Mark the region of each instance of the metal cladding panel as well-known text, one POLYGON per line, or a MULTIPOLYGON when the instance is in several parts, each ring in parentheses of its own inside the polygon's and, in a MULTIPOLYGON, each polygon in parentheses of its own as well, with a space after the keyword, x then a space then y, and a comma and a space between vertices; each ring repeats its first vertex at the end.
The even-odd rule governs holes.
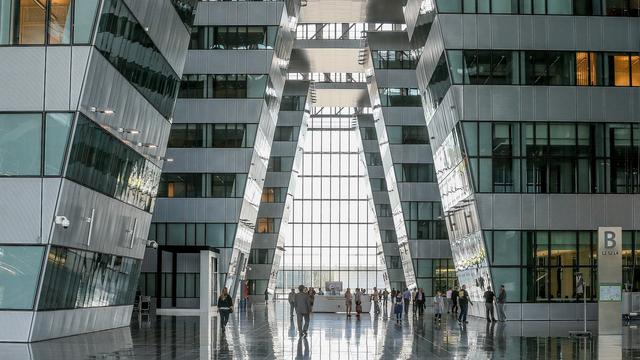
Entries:
POLYGON ((421 8, 423 3, 427 3, 431 4, 434 0, 426 0, 428 1, 420 0, 408 0, 405 7, 403 11, 404 13, 405 23, 407 26, 407 31, 409 38, 413 38, 413 33, 416 27, 421 8))
POLYGON ((376 79, 378 86, 383 88, 390 87, 400 87, 417 88, 417 79, 414 71, 402 70, 399 69, 395 70, 376 69, 375 72, 376 79))
POLYGON ((33 327, 30 341, 37 341, 68 336, 128 326, 130 322, 133 306, 115 306, 109 307, 86 308, 69 310, 47 311, 40 311, 36 312, 33 322, 33 327))
POLYGON ((201 1, 198 6, 195 19, 194 24, 199 26, 208 25, 229 25, 233 26, 240 25, 279 25, 285 4, 285 1, 269 2, 203 2, 201 1))
POLYGON ((387 126, 398 125, 418 125, 420 126, 425 125, 424 113, 421 107, 386 107, 382 108, 382 112, 385 118, 385 122, 387 126))
POLYGON ((167 150, 167 157, 175 159, 174 161, 164 163, 163 172, 174 173, 189 172, 212 173, 247 173, 249 168, 252 154, 252 148, 234 149, 212 148, 194 148, 186 149, 172 148, 167 150))
POLYGON ((151 218, 151 214, 65 179, 63 183, 56 215, 67 217, 71 224, 66 230, 60 226, 55 226, 49 243, 58 245, 140 259, 143 257, 151 218), (95 208, 93 222, 89 221, 95 208))
POLYGON ((71 63, 71 54, 72 49, 70 46, 58 47, 50 46, 46 48, 46 52, 45 109, 47 111, 66 111, 70 110, 71 63))
POLYGON ((89 56, 90 56, 92 47, 88 46, 72 46, 70 77, 70 109, 74 110, 78 110, 80 103, 80 98, 85 78, 89 63, 89 56))
POLYGON ((0 86, 0 108, 4 111, 42 111, 44 102, 45 64, 45 47, 0 47, 0 76, 3 86, 0 86))
POLYGON ((259 121, 264 99, 178 99, 174 113, 174 123, 256 123, 259 121))
POLYGON ((385 31, 381 32, 367 32, 367 40, 370 50, 410 50, 411 48, 409 41, 409 37, 405 31, 385 31))
MULTIPOLYGON (((31 311, 14 311, 4 310, 0 312, 0 322, 3 326, 0 326, 0 338, 4 342, 29 342, 29 338, 32 320, 35 313, 31 311)), ((7 359, 16 359, 16 357, 12 357, 10 352, 5 352, 3 347, 2 357, 7 356, 7 359)))
POLYGON ((140 23, 143 28, 148 29, 147 33, 180 78, 181 77, 185 62, 185 52, 190 40, 190 34, 182 20, 169 0, 124 0, 124 1, 140 23))
POLYGON ((224 199, 220 198, 200 199, 185 199, 181 198, 171 199, 163 198, 157 200, 156 207, 153 216, 153 223, 168 222, 194 222, 199 223, 209 222, 216 223, 238 223, 240 207, 242 199, 234 198, 224 199))
POLYGON ((41 222, 41 213, 42 179, 38 178, 0 178, 0 204, 4 204, 0 209, 0 243, 16 243, 37 244, 42 242, 40 230, 41 222))
POLYGON ((273 57, 273 50, 189 50, 185 66, 184 74, 266 74, 269 70, 273 57))
POLYGON ((41 230, 42 234, 41 236, 43 243, 47 243, 53 226, 56 212, 56 208, 60 190, 62 178, 42 178, 42 195, 41 230))
MULTIPOLYGON (((84 114, 100 125, 107 125, 113 129, 122 128, 139 130, 140 134, 132 135, 122 134, 112 131, 114 137, 122 137, 130 141, 157 145, 156 149, 134 148, 141 153, 153 156, 164 156, 170 128, 170 123, 120 74, 95 48, 92 52, 90 65, 84 87, 80 109, 84 114), (113 110, 115 114, 107 115, 89 111, 90 107, 113 110)), ((155 158, 151 160, 160 163, 155 158)))

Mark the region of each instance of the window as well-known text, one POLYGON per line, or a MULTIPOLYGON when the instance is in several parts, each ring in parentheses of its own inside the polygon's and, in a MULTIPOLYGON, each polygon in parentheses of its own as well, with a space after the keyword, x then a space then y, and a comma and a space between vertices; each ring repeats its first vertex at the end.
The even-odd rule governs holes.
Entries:
POLYGON ((382 166, 382 159, 380 153, 374 152, 376 153, 365 153, 366 164, 369 166, 382 166))
POLYGON ((268 75, 236 74, 204 75, 194 74, 184 74, 180 85, 179 98, 264 98, 267 83, 268 75))
POLYGON ((384 178, 370 178, 370 180, 372 191, 387 191, 386 182, 384 178))
POLYGON ((69 135, 73 117, 73 113, 45 113, 44 148, 41 143, 43 127, 43 114, 37 113, 4 114, 0 113, 0 176, 49 176, 60 176, 62 170, 68 143, 69 135), (44 164, 40 163, 44 157, 44 164))
POLYGON ((394 50, 374 50, 372 53, 373 66, 377 69, 416 69, 419 57, 416 53, 410 51, 394 50))
POLYGON ((41 148, 42 114, 0 114, 0 173, 4 176, 38 176, 41 172, 41 148))
POLYGON ((267 171, 274 172, 290 172, 292 169, 294 157, 273 156, 269 160, 268 167, 267 171))
POLYGON ((166 119, 172 115, 176 95, 181 81, 178 76, 132 13, 121 0, 105 0, 99 22, 95 45, 98 50, 166 119))
POLYGON ((275 44, 278 28, 277 26, 197 26, 192 28, 191 40, 189 49, 202 50, 238 50, 243 49, 254 50, 273 49, 275 44))
POLYGON ((428 131, 426 126, 387 126, 387 133, 390 144, 429 144, 429 138, 428 131))
POLYGON ((22 246, 0 245, 0 295, 0 309, 23 310, 29 310, 33 309, 35 296, 38 288, 43 256, 45 248, 41 246, 22 246))
POLYGON ((624 123, 553 123, 537 122, 531 123, 513 122, 509 123, 489 122, 463 122, 463 128, 472 176, 478 192, 579 193, 639 193, 640 187, 639 167, 640 131, 636 124, 624 123))
POLYGON ((249 255, 249 259, 248 264, 273 264, 274 249, 252 249, 249 255))
POLYGON ((362 140, 377 140, 376 128, 372 127, 360 127, 360 129, 362 140))
POLYGON ((156 185, 161 172, 160 168, 107 132, 102 128, 82 114, 79 114, 78 122, 70 152, 68 168, 66 174, 69 179, 102 193, 130 204, 144 210, 149 210, 153 199, 156 195, 156 185))
POLYGON ((379 217, 388 217, 392 216, 392 212, 390 204, 380 204, 376 205, 376 215, 379 217))
POLYGON ((261 201, 267 203, 284 203, 286 199, 287 193, 287 188, 283 187, 264 187, 262 194, 261 201))
POLYGON ((243 197, 246 183, 246 174, 225 174, 203 173, 162 173, 158 190, 158 197, 165 198, 232 198, 243 197))
POLYGON ((118 256, 56 246, 52 246, 47 258, 45 276, 39 301, 38 310, 55 310, 125 305, 133 303, 140 268, 141 260, 118 256))
POLYGON ((523 0, 437 0, 438 11, 441 13, 472 13, 517 14, 554 15, 574 15, 595 16, 599 15, 614 16, 636 17, 640 16, 640 4, 634 0, 523 0))
POLYGON ((88 44, 90 41, 97 8, 98 0, 0 0, 0 45, 22 45, 45 44, 45 38, 48 33, 47 44, 70 44, 72 37, 75 44, 88 44), (49 9, 47 18, 47 8, 49 9))
POLYGON ((273 141, 298 141, 298 137, 300 129, 299 127, 289 126, 278 126, 275 130, 274 137, 273 141))
POLYGON ((396 164, 395 167, 396 174, 396 178, 398 182, 435 182, 436 180, 435 170, 434 169, 433 164, 396 164))
POLYGON ((412 88, 379 88, 379 90, 381 101, 381 106, 385 107, 402 106, 421 106, 421 101, 418 89, 412 88))
POLYGON ((181 124, 173 123, 169 137, 168 147, 173 148, 250 148, 254 146, 256 132, 257 128, 257 124, 239 124, 235 123, 225 124, 181 124))
POLYGON ((256 233, 279 233, 280 221, 281 219, 272 218, 258 217, 256 223, 256 233))
POLYGON ((447 93, 451 83, 446 61, 445 53, 443 52, 435 68, 427 86, 427 95, 429 97, 424 99, 430 101, 424 105, 430 105, 430 111, 432 114, 442 101, 447 93))
POLYGON ((66 152, 69 135, 73 119, 73 114, 69 113, 48 113, 46 116, 44 160, 44 176, 59 176, 62 171, 64 159, 66 152))
POLYGON ((281 100, 280 111, 304 111, 306 104, 306 96, 283 95, 281 100))

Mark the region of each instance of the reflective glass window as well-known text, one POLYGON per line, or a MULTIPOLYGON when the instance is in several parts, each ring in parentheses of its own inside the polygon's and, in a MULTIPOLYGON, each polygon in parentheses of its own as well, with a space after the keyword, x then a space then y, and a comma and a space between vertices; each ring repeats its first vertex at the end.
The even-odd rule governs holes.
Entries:
POLYGON ((122 142, 82 114, 79 115, 72 146, 66 175, 69 179, 107 195, 128 203, 141 209, 146 210, 150 209, 153 199, 156 195, 157 189, 156 185, 160 176, 160 168, 133 149, 122 142))
POLYGON ((122 0, 105 0, 103 6, 95 42, 96 48, 165 118, 169 118, 172 114, 176 96, 180 86, 180 79, 146 32, 122 0))
POLYGON ((74 0, 74 7, 75 5, 74 14, 73 31, 74 43, 79 44, 86 44, 90 43, 92 37, 94 24, 96 17, 96 13, 99 1, 100 0, 74 0))
POLYGON ((37 292, 45 247, 39 246, 22 246, 0 245, 0 309, 7 310, 29 310, 33 308, 34 304, 34 299, 37 292))
POLYGON ((49 11, 48 28, 49 44, 69 44, 71 41, 72 17, 72 0, 49 0, 49 11))
POLYGON ((38 310, 54 310, 126 305, 133 304, 140 268, 141 260, 108 254, 99 253, 56 246, 52 246, 48 254, 41 293, 39 301, 38 310))
POLYGON ((71 127, 73 119, 73 114, 69 113, 46 113, 45 135, 44 164, 44 176, 56 176, 60 175, 63 167, 64 156, 65 156, 71 127))
POLYGON ((40 175, 41 161, 41 144, 42 122, 42 114, 0 114, 0 175, 5 176, 36 176, 40 175))

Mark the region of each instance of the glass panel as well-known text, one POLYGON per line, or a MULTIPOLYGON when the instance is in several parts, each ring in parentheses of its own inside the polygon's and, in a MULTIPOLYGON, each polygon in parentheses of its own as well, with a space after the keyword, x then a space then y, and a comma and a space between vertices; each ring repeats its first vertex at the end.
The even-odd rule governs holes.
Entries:
POLYGON ((134 297, 136 291, 141 260, 56 246, 52 246, 49 253, 38 308, 40 310, 52 310, 125 305, 133 303, 134 297))
POLYGON ((0 175, 7 176, 36 176, 40 175, 41 161, 41 138, 42 114, 0 114, 0 175))
POLYGON ((2 245, 0 248, 0 309, 29 310, 33 308, 34 298, 37 291, 44 251, 44 247, 40 246, 6 246, 2 245))
POLYGON ((46 116, 45 139, 45 149, 44 154, 45 158, 44 169, 44 175, 49 176, 59 176, 62 170, 64 158, 66 151, 68 140, 73 118, 73 114, 59 113, 61 114, 49 113, 46 116))
MULTIPOLYGON (((49 44, 69 44, 71 40, 72 9, 72 0, 49 0, 49 21, 48 26, 49 44)), ((76 0, 81 2, 84 0, 76 0)))

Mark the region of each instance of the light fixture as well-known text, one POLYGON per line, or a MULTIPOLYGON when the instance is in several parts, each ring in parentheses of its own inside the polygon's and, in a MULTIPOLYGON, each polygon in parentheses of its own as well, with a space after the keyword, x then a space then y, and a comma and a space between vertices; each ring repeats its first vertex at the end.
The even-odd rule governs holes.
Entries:
POLYGON ((156 160, 161 161, 169 162, 173 162, 175 160, 172 158, 170 158, 158 156, 157 155, 156 160))
POLYGON ((137 135, 141 133, 140 130, 136 129, 122 128, 117 128, 117 131, 120 133, 130 134, 137 135))
POLYGON ((112 115, 115 113, 114 110, 110 109, 100 109, 96 107, 89 107, 89 111, 102 114, 108 115, 112 115))
POLYGON ((156 144, 148 143, 142 143, 138 142, 137 144, 136 142, 136 146, 150 148, 150 149, 154 149, 158 147, 156 144))

